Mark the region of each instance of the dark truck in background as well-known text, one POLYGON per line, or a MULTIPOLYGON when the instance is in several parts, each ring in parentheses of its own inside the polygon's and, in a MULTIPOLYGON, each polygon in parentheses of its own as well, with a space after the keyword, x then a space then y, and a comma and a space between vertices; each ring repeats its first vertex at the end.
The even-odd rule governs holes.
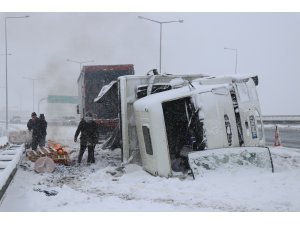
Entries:
POLYGON ((99 102, 97 104, 94 100, 98 95, 100 91, 104 87, 108 85, 113 81, 117 81, 119 76, 130 75, 134 75, 134 68, 133 64, 123 64, 119 65, 101 65, 83 66, 79 77, 77 81, 78 85, 79 103, 78 112, 82 119, 86 112, 90 112, 94 115, 94 120, 98 123, 99 127, 100 138, 105 139, 110 136, 114 129, 118 126, 119 120, 118 116, 119 110, 118 105, 113 103, 119 102, 118 101, 117 89, 113 94, 108 95, 99 102))

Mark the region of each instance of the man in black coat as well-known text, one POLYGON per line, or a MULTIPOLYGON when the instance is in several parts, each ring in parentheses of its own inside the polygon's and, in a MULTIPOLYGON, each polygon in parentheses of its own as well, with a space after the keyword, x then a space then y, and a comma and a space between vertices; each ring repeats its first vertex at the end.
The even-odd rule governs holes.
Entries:
POLYGON ((37 149, 37 147, 40 142, 42 136, 41 131, 40 121, 35 112, 34 111, 31 115, 31 119, 28 121, 27 126, 29 131, 32 131, 32 150, 36 151, 37 149))
POLYGON ((80 140, 80 151, 78 157, 78 163, 81 163, 82 158, 85 151, 88 146, 88 154, 87 163, 95 163, 94 152, 95 146, 98 142, 98 128, 97 124, 94 120, 93 122, 92 114, 88 112, 82 120, 81 120, 75 133, 74 141, 77 142, 77 138, 79 134, 80 133, 81 133, 80 140))
POLYGON ((46 122, 44 114, 40 114, 39 118, 40 122, 41 136, 41 138, 39 144, 42 147, 44 147, 46 142, 47 128, 47 120, 46 122))

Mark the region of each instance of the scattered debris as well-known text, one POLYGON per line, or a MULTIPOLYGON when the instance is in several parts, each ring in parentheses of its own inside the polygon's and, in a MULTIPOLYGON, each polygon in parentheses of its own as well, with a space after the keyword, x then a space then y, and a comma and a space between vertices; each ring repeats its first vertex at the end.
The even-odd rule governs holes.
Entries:
POLYGON ((71 161, 69 157, 69 150, 65 147, 53 141, 49 140, 48 142, 48 146, 46 147, 39 148, 35 151, 31 150, 32 149, 26 150, 26 155, 30 161, 35 162, 40 158, 43 157, 47 157, 51 158, 54 162, 55 163, 59 164, 70 165, 71 163, 71 161))
POLYGON ((4 149, 9 146, 9 143, 7 142, 1 145, 0 143, 0 150, 4 149))
POLYGON ((50 158, 46 156, 47 157, 42 157, 38 159, 35 163, 34 170, 39 173, 44 173, 46 172, 51 173, 53 172, 55 168, 55 164, 53 160, 50 158))
POLYGON ((54 196, 58 194, 58 192, 54 190, 49 190, 51 191, 45 190, 43 190, 39 188, 35 189, 33 189, 34 191, 41 192, 45 193, 46 196, 54 196))
POLYGON ((125 172, 125 168, 122 166, 118 166, 120 167, 116 167, 110 168, 110 169, 106 171, 106 173, 111 175, 115 177, 121 177, 125 172))

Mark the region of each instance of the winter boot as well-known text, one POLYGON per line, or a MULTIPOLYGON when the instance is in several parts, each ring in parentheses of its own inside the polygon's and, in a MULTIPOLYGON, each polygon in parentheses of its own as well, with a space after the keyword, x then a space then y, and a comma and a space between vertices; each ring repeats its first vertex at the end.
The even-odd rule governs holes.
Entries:
POLYGON ((82 158, 86 148, 86 146, 81 145, 80 147, 80 151, 78 157, 78 163, 81 163, 82 158))

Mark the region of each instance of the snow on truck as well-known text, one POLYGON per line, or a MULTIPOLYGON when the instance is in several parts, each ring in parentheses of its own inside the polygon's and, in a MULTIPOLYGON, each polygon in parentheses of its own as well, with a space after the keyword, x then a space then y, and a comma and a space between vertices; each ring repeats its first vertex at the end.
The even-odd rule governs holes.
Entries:
POLYGON ((119 94, 118 101, 114 103, 119 106, 119 122, 118 132, 114 132, 115 137, 111 136, 111 144, 120 141, 123 162, 135 161, 140 163, 146 171, 154 175, 169 177, 179 174, 191 172, 193 176, 200 174, 203 169, 213 169, 223 163, 227 162, 247 165, 254 164, 260 167, 272 167, 272 159, 269 149, 264 147, 265 143, 263 126, 259 101, 256 89, 258 82, 258 76, 234 76, 214 77, 202 75, 161 75, 156 73, 152 75, 146 75, 122 76, 102 89, 94 102, 100 102, 106 95, 119 94))

